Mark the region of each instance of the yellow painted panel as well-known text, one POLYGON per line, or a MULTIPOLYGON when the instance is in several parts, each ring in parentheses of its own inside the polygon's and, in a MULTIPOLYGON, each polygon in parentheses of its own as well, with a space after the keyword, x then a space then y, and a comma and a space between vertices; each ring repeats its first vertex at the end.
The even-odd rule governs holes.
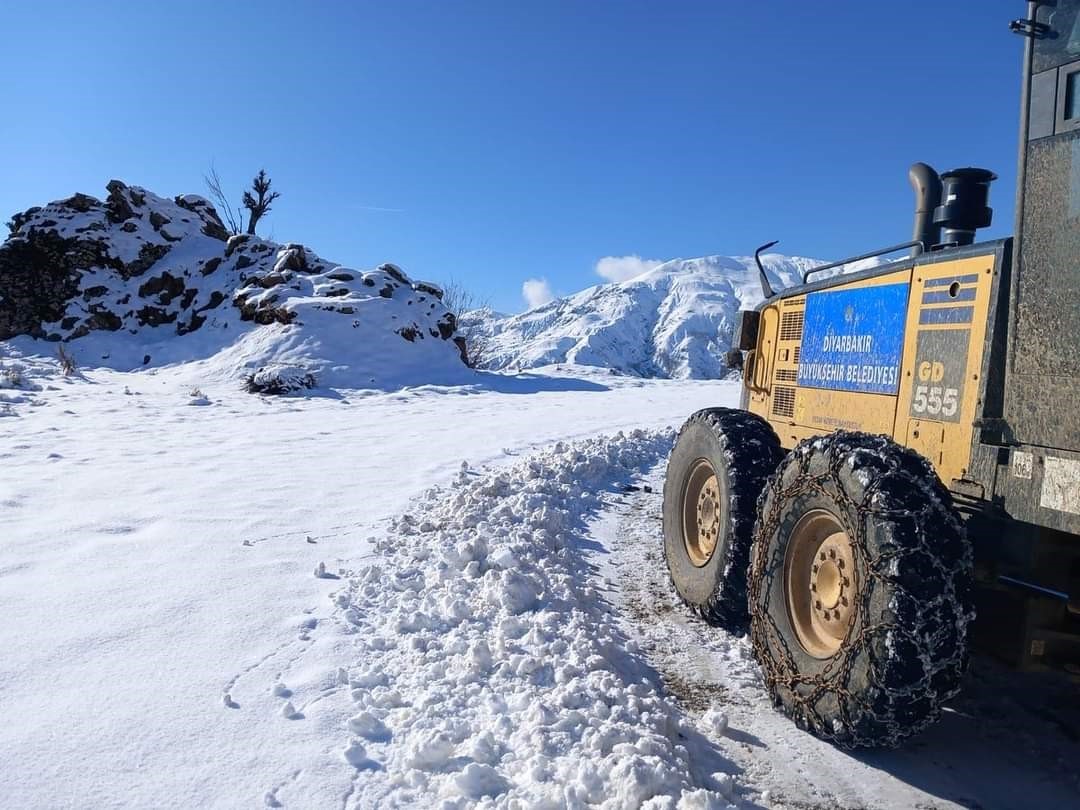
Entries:
POLYGON ((913 274, 906 325, 901 381, 896 403, 895 440, 917 450, 932 462, 944 483, 963 478, 969 465, 975 415, 977 411, 981 370, 994 272, 994 255, 987 255, 917 266, 913 274))
POLYGON ((805 296, 795 296, 764 309, 749 400, 749 409, 770 421, 786 449, 801 440, 843 429, 892 435, 897 441, 920 452, 933 463, 945 484, 966 474, 978 400, 979 381, 994 271, 994 256, 988 255, 931 264, 831 286, 829 291, 911 282, 899 387, 897 396, 795 387, 793 415, 778 415, 774 396, 780 380, 785 388, 794 386, 789 373, 797 367, 796 341, 780 339, 781 313, 805 304, 805 296), (962 323, 956 319, 962 309, 962 323))
POLYGON ((911 276, 911 269, 905 269, 868 279, 858 280, 846 283, 839 284, 834 287, 829 287, 828 291, 862 288, 907 282, 911 276))
POLYGON ((894 397, 890 395, 828 390, 802 387, 798 389, 795 401, 795 423, 825 433, 839 429, 888 434, 892 434, 896 408, 894 397))

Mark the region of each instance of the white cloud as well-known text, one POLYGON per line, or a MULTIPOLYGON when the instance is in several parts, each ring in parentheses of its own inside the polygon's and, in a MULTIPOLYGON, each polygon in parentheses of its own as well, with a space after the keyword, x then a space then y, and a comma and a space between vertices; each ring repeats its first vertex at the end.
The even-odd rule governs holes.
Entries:
POLYGON ((541 306, 553 300, 554 296, 547 280, 543 278, 539 279, 532 278, 525 281, 522 286, 522 295, 529 309, 541 306))
POLYGON ((595 268, 596 273, 609 281, 618 282, 628 280, 651 270, 662 264, 662 261, 653 259, 644 259, 637 255, 620 256, 606 256, 597 261, 595 268))

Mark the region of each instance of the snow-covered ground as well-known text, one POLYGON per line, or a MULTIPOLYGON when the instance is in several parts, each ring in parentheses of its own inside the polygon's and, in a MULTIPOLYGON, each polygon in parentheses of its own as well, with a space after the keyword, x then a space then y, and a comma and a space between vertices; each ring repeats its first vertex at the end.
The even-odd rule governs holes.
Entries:
POLYGON ((195 364, 128 372, 99 368, 63 378, 51 362, 22 358, 22 386, 0 385, 0 549, 0 594, 6 615, 0 633, 0 806, 14 808, 483 807, 834 807, 1066 806, 1078 796, 1076 727, 1012 695, 1017 681, 986 665, 943 723, 904 752, 853 756, 817 742, 789 725, 766 704, 746 642, 698 624, 672 602, 660 562, 656 494, 673 427, 699 406, 735 403, 738 389, 729 383, 644 380, 548 369, 518 377, 476 374, 468 386, 409 388, 390 393, 321 389, 305 397, 255 397, 195 364))

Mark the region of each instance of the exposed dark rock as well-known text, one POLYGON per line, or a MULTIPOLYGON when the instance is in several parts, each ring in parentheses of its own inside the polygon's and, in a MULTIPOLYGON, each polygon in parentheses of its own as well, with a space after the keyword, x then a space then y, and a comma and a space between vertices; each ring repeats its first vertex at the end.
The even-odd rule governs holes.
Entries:
POLYGON ((101 285, 97 285, 92 287, 86 288, 83 292, 83 299, 87 301, 92 298, 96 298, 101 296, 108 292, 108 287, 101 285))
POLYGON ((179 322, 177 325, 177 335, 183 335, 196 330, 202 326, 207 317, 193 312, 188 322, 179 322))
POLYGON ((172 249, 169 245, 160 245, 147 243, 141 246, 138 259, 123 267, 122 275, 126 278, 139 276, 161 259, 172 249))
POLYGON ((213 257, 206 261, 201 270, 201 274, 205 276, 209 275, 218 269, 223 260, 221 257, 213 257))
POLYGON ((251 283, 264 289, 268 289, 279 284, 287 283, 288 277, 284 274, 272 271, 262 276, 252 278, 251 283))
POLYGON ((142 297, 157 296, 160 304, 167 305, 176 297, 185 291, 185 284, 182 278, 175 277, 167 271, 159 276, 149 279, 139 287, 138 294, 142 297))
POLYGON ((22 334, 45 338, 41 323, 55 322, 64 317, 68 300, 78 295, 80 268, 98 266, 116 268, 117 261, 107 256, 107 245, 62 238, 54 231, 33 229, 28 236, 9 240, 0 247, 0 341, 22 334))
POLYGON ((202 234, 223 241, 227 241, 230 235, 222 222, 218 213, 210 202, 196 195, 180 195, 173 200, 178 206, 194 213, 203 221, 202 234))
POLYGON ((100 208, 102 203, 94 197, 80 193, 76 193, 71 197, 61 202, 64 206, 72 209, 77 212, 84 213, 96 208, 100 208))
POLYGON ((109 193, 105 204, 108 218, 112 222, 118 224, 130 219, 135 215, 132 206, 132 201, 127 193, 128 189, 126 185, 118 180, 111 180, 106 187, 109 193))
POLYGON ((308 269, 308 264, 303 246, 295 244, 289 244, 280 254, 275 266, 276 270, 286 269, 305 273, 308 269))
POLYGON ((439 330, 442 339, 449 339, 457 330, 456 318, 453 313, 448 312, 438 321, 436 325, 439 330))
POLYGON ((251 240, 251 234, 236 234, 229 237, 226 243, 225 253, 225 257, 228 258, 240 247, 251 240))
POLYGON ((424 292, 429 294, 441 301, 443 299, 444 291, 436 285, 424 282, 417 282, 413 284, 413 289, 419 292, 424 292))
POLYGON ((196 311, 201 312, 218 307, 223 302, 226 300, 226 296, 222 292, 215 290, 211 292, 209 301, 206 306, 196 311))
POLYGON ((17 213, 12 216, 11 220, 15 234, 36 214, 43 209, 39 206, 28 208, 24 213, 17 213))
POLYGON ((464 337, 456 337, 452 340, 458 348, 461 359, 466 366, 470 365, 467 348, 467 344, 464 337))
POLYGON ((141 325, 151 326, 155 327, 176 321, 178 314, 177 312, 170 312, 160 307, 151 306, 147 305, 138 310, 137 316, 141 325))
POLYGON ((384 263, 379 265, 377 269, 382 271, 404 284, 411 284, 410 280, 406 277, 401 269, 395 265, 390 263, 384 263))

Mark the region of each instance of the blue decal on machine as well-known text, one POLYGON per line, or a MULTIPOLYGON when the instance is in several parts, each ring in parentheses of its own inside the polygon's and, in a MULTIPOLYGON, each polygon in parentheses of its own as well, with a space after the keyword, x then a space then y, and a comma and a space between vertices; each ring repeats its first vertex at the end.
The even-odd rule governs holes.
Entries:
POLYGON ((800 386, 846 391, 895 394, 898 388, 909 287, 907 282, 843 290, 816 292, 807 296, 797 381, 800 386))

